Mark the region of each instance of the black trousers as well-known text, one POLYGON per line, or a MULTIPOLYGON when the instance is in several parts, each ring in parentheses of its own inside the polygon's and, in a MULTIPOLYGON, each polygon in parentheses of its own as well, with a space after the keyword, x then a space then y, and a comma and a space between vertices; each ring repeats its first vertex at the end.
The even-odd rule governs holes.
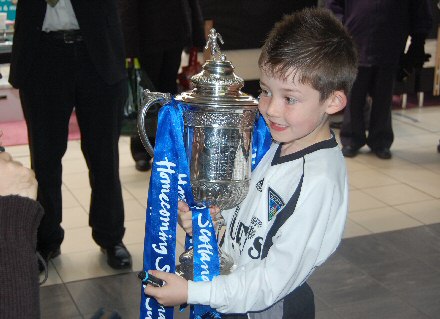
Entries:
POLYGON ((119 171, 118 141, 121 127, 123 101, 126 99, 127 87, 125 81, 110 85, 104 82, 96 71, 83 42, 67 43, 43 34, 40 46, 26 84, 20 88, 20 96, 23 110, 28 129, 31 165, 35 172, 38 183, 38 200, 44 208, 45 213, 38 231, 38 249, 54 249, 62 243, 65 231, 61 228, 62 214, 62 159, 67 147, 69 119, 74 108, 81 134, 81 149, 88 167, 91 192, 89 219, 93 238, 98 245, 105 247, 114 245, 121 241, 125 232, 124 223, 124 212, 119 171))
MULTIPOLYGON (((178 71, 180 66, 183 47, 178 47, 167 49, 161 49, 160 47, 156 47, 153 51, 151 48, 143 48, 140 57, 140 63, 142 68, 147 74, 154 86, 157 92, 176 94, 177 92, 177 83, 176 83, 178 71)), ((144 159, 149 160, 152 158, 145 149, 138 135, 136 135, 131 137, 130 144, 130 148, 133 159, 136 161, 144 159)), ((156 125, 158 113, 158 107, 152 107, 148 114, 150 118, 147 122, 156 125)), ((155 129, 150 129, 151 133, 149 134, 150 142, 154 147, 155 129)))
POLYGON ((389 149, 394 139, 391 113, 393 89, 396 70, 394 66, 373 66, 371 67, 359 67, 357 77, 352 89, 348 104, 345 110, 340 134, 342 145, 346 146, 349 145, 358 148, 367 145, 372 149, 381 148, 385 147, 389 149), (367 95, 371 96, 372 102, 369 123, 367 128, 364 116, 364 111, 367 95), (368 136, 365 132, 368 131, 368 136))

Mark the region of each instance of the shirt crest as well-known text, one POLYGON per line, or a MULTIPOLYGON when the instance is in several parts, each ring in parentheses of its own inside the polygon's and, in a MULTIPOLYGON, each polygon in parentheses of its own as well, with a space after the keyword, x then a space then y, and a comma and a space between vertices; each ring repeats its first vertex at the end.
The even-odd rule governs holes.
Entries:
POLYGON ((259 181, 256 185, 256 189, 260 192, 262 192, 263 183, 264 181, 264 177, 263 179, 259 181))
POLYGON ((281 197, 272 189, 269 186, 268 191, 268 221, 272 220, 273 217, 283 208, 285 204, 281 197))

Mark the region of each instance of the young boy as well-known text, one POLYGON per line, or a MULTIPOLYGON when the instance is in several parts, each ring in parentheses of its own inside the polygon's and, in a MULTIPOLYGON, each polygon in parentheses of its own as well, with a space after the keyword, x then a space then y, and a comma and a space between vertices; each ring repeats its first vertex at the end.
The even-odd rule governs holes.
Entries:
MULTIPOLYGON (((233 257, 236 267, 232 274, 215 277, 212 282, 198 282, 188 281, 173 274, 156 271, 151 272, 168 283, 163 287, 157 288, 147 285, 145 292, 167 306, 178 305, 183 303, 208 305, 222 313, 244 314, 240 317, 259 318, 314 318, 314 306, 313 293, 306 281, 315 268, 320 265, 335 251, 342 237, 347 211, 348 192, 345 162, 334 136, 329 127, 329 116, 342 110, 356 75, 357 65, 356 53, 352 41, 343 27, 329 12, 323 9, 307 9, 285 17, 274 27, 264 45, 259 60, 261 93, 259 97, 259 110, 268 125, 274 142, 252 174, 248 196, 236 208, 222 212, 227 224, 225 239, 222 249, 233 257)), ((180 225, 191 234, 191 213, 185 203, 179 203, 180 225)))

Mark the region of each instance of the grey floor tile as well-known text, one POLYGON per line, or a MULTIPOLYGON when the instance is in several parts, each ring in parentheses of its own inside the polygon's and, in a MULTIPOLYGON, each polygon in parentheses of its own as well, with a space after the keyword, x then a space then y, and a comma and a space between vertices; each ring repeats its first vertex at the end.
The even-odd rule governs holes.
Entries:
POLYGON ((408 290, 399 292, 399 297, 406 302, 411 305, 419 309, 419 311, 428 315, 432 318, 438 319, 440 316, 440 285, 436 282, 432 283, 427 283, 424 287, 417 290, 408 290))
POLYGON ((309 278, 308 282, 314 291, 316 296, 320 298, 326 305, 333 307, 378 297, 389 297, 391 292, 370 276, 353 264, 337 254, 336 254, 322 266, 309 278))
MULTIPOLYGON (((427 225, 426 227, 436 234, 438 236, 440 236, 440 223, 435 224, 427 225)), ((439 209, 439 214, 440 212, 440 207, 439 209)))
MULTIPOLYGON (((315 291, 314 290, 315 302, 315 308, 317 312, 319 311, 323 311, 330 310, 332 309, 317 295, 315 291)), ((313 290, 313 287, 312 288, 313 290)))
MULTIPOLYGON (((116 311, 119 316, 123 319, 139 319, 139 309, 134 309, 130 308, 126 309, 127 308, 121 308, 117 310, 109 309, 105 308, 105 310, 110 311, 116 311)), ((92 313, 86 314, 84 316, 84 319, 90 319, 95 313, 96 312, 92 313)))
MULTIPOLYGON (((422 260, 432 267, 440 271, 440 252, 439 254, 435 254, 423 256, 420 259, 422 260)), ((440 241, 439 244, 440 246, 440 241)))
POLYGON ((315 319, 342 319, 338 314, 331 310, 327 310, 325 311, 317 311, 315 315, 315 319))
POLYGON ((367 236, 362 236, 343 240, 338 249, 339 254, 354 264, 360 267, 370 265, 379 264, 388 261, 399 261, 408 258, 408 254, 392 245, 392 244, 379 239, 377 235, 369 235, 367 236))
POLYGON ((422 289, 428 285, 436 285, 440 286, 440 272, 418 259, 412 258, 399 261, 387 262, 380 264, 365 267, 364 269, 368 274, 379 282, 384 286, 394 292, 399 292, 411 290, 412 291, 422 289))
POLYGON ((416 227, 402 230, 383 233, 377 235, 377 239, 391 244, 394 247, 412 256, 419 256, 417 257, 433 254, 440 253, 440 235, 425 226, 420 227, 416 227))
POLYGON ((337 307, 334 311, 339 315, 341 319, 371 319, 375 318, 386 319, 430 319, 430 317, 422 313, 396 297, 391 296, 386 298, 376 298, 346 305, 342 307, 337 307))
POLYGON ((87 280, 68 283, 66 285, 74 300, 78 308, 82 314, 92 314, 101 307, 106 309, 119 311, 122 309, 139 309, 141 288, 140 282, 135 273, 124 274, 104 277, 87 280))
POLYGON ((40 288, 40 301, 41 317, 42 319, 49 318, 53 318, 74 319, 81 318, 80 313, 75 304, 74 300, 73 300, 65 286, 61 284, 43 287, 40 288))

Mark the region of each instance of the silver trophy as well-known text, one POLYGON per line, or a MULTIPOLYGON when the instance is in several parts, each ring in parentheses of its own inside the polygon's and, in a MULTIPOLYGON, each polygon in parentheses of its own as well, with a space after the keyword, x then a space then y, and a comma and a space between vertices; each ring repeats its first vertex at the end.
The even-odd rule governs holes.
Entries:
MULTIPOLYGON (((244 80, 234 74, 234 68, 232 64, 221 51, 218 42, 223 43, 223 39, 215 30, 211 28, 205 48, 210 50, 212 58, 206 61, 201 72, 191 77, 194 89, 176 96, 175 100, 185 103, 188 107, 184 114, 184 140, 190 171, 190 178, 195 201, 217 206, 222 210, 233 208, 244 199, 248 191, 251 171, 252 149, 252 134, 257 112, 258 103, 256 99, 240 91, 244 84, 244 80)), ((166 93, 144 91, 144 105, 139 112, 138 121, 139 134, 144 145, 150 155, 154 157, 154 151, 148 139, 145 127, 145 117, 151 105, 158 103, 163 105, 171 101, 171 95, 166 93)), ((177 266, 177 273, 188 279, 192 279, 192 250, 188 250, 179 257, 180 265, 177 266)), ((220 251, 221 273, 225 274, 229 272, 233 264, 231 258, 220 251)), ((218 228, 223 224, 221 215, 216 219, 218 228)))

